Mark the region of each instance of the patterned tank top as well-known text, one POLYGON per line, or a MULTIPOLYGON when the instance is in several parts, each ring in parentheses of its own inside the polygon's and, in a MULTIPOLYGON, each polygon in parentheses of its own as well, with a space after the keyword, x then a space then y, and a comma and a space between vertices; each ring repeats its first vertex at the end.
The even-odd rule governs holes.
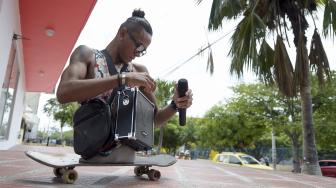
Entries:
MULTIPOLYGON (((95 79, 99 79, 104 78, 111 76, 109 72, 107 61, 107 60, 103 52, 98 50, 95 50, 95 62, 94 69, 95 79)), ((110 90, 105 92, 101 94, 96 97, 103 99, 106 101, 113 91, 113 89, 110 90)), ((133 72, 133 67, 132 63, 128 63, 127 70, 127 72, 133 72)), ((114 65, 118 73, 119 72, 120 74, 121 66, 118 66, 114 65)))

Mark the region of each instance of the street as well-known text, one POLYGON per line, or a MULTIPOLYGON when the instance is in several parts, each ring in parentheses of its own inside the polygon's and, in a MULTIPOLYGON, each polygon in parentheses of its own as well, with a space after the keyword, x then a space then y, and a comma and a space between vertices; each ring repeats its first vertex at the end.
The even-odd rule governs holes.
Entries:
POLYGON ((76 167, 79 177, 77 181, 72 185, 63 184, 61 179, 55 178, 53 173, 53 169, 42 165, 26 157, 23 151, 27 150, 42 151, 53 153, 66 152, 72 153, 72 148, 65 147, 25 146, 21 145, 8 150, 4 150, 0 151, 0 188, 13 187, 170 187, 174 188, 185 187, 232 187, 236 188, 241 187, 331 187, 335 187, 336 183, 336 178, 319 177, 299 174, 294 174, 289 172, 260 170, 243 167, 237 167, 218 164, 212 162, 208 160, 179 160, 175 165, 168 167, 152 167, 161 171, 161 179, 158 181, 149 181, 146 175, 139 177, 134 176, 133 167, 126 166, 96 167, 76 167))

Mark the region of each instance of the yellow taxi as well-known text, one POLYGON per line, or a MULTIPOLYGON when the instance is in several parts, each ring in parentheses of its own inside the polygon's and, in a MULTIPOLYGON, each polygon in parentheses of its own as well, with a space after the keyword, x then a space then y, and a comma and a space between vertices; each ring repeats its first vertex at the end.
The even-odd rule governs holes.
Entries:
POLYGON ((246 167, 261 169, 269 170, 273 170, 271 167, 261 164, 258 160, 251 156, 244 153, 234 152, 221 152, 223 153, 215 154, 217 155, 213 158, 213 162, 215 162, 230 165, 246 167))

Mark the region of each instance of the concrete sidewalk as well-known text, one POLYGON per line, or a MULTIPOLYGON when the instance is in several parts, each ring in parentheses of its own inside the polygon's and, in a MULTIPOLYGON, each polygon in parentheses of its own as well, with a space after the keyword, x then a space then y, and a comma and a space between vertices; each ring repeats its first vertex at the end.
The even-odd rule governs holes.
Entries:
POLYGON ((144 175, 141 177, 135 177, 133 171, 133 167, 118 166, 88 167, 75 167, 79 174, 78 180, 72 185, 63 184, 61 180, 53 176, 53 169, 40 164, 32 160, 25 156, 24 151, 28 150, 41 151, 52 153, 73 153, 73 149, 69 147, 56 147, 34 146, 19 145, 9 150, 4 150, 0 151, 0 188, 15 187, 166 187, 178 188, 183 187, 231 187, 235 188, 240 187, 319 187, 332 188, 336 187, 336 178, 319 177, 300 174, 293 174, 288 172, 259 170, 241 167, 236 167, 217 164, 207 160, 179 160, 175 165, 165 168, 155 167, 155 169, 160 170, 162 175, 160 180, 155 182, 151 181, 144 175))

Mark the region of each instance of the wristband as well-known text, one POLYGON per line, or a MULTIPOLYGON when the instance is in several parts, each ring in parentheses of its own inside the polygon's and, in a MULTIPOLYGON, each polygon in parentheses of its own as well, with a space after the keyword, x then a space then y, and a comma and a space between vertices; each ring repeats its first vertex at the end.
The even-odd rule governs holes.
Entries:
POLYGON ((171 106, 176 112, 178 109, 178 107, 177 107, 175 102, 174 101, 173 99, 170 104, 170 108, 171 106))
POLYGON ((121 82, 121 77, 120 73, 117 74, 118 82, 118 86, 121 87, 121 84, 122 80, 121 82))
POLYGON ((121 73, 121 84, 124 85, 126 84, 126 74, 125 73, 121 73))

